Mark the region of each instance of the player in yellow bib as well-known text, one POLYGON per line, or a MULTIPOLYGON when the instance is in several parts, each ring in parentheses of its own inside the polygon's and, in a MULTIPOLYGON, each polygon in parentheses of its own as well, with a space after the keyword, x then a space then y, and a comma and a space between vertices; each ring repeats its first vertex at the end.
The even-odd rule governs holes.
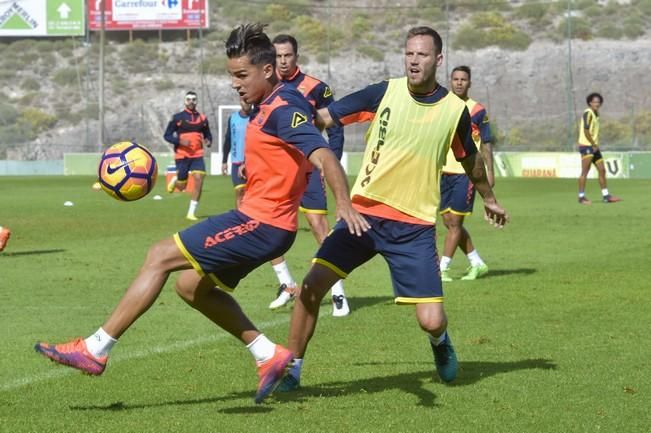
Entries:
MULTIPOLYGON (((472 213, 475 196, 475 187, 466 174, 463 165, 455 159, 453 152, 449 150, 441 179, 441 198, 440 211, 445 225, 448 230, 445 239, 443 253, 440 263, 441 277, 443 282, 453 281, 448 271, 457 246, 467 255, 470 265, 462 280, 474 280, 488 272, 488 267, 483 261, 475 248, 469 233, 463 225, 465 217, 472 213)), ((467 66, 457 66, 451 72, 451 91, 465 102, 471 118, 472 137, 473 141, 485 160, 489 186, 494 187, 493 160, 490 127, 488 117, 484 106, 470 98, 468 92, 471 86, 471 69, 467 66)))
POLYGON ((592 164, 594 164, 598 171, 598 176, 602 194, 603 201, 606 203, 612 203, 621 201, 621 199, 610 194, 607 188, 606 178, 603 157, 600 151, 599 142, 600 123, 599 114, 599 110, 603 102, 603 97, 598 93, 592 93, 586 97, 588 108, 583 112, 579 125, 579 131, 578 148, 581 155, 581 174, 578 180, 579 188, 578 203, 588 205, 592 203, 585 195, 585 186, 588 174, 592 164))
POLYGON ((281 382, 279 390, 290 390, 299 386, 304 354, 315 329, 321 301, 333 283, 378 254, 384 258, 390 268, 395 304, 414 306, 417 322, 428 337, 438 375, 444 383, 454 380, 457 374, 457 358, 448 334, 435 240, 435 224, 439 206, 441 170, 450 147, 483 198, 487 217, 495 226, 502 227, 508 220, 507 213, 497 202, 487 179, 483 160, 472 140, 469 111, 462 100, 436 82, 436 68, 442 64, 442 39, 436 31, 428 27, 414 27, 407 33, 404 56, 406 76, 374 84, 330 104, 327 108, 318 110, 317 123, 326 127, 370 120, 371 124, 366 135, 366 147, 361 169, 351 193, 354 208, 366 218, 371 227, 360 236, 351 236, 346 223, 340 220, 323 242, 303 283, 293 311, 288 342, 295 356, 291 369, 281 382))

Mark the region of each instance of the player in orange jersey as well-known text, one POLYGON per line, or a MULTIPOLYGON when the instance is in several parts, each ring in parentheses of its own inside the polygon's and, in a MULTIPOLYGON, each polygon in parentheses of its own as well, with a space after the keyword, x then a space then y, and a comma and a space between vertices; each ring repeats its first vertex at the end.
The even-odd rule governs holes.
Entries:
POLYGON ((307 175, 313 166, 323 172, 335 196, 337 218, 345 222, 354 236, 359 236, 370 227, 365 219, 353 208, 348 192, 347 179, 339 162, 313 123, 313 110, 307 101, 293 87, 280 84, 275 73, 275 51, 261 24, 246 24, 233 30, 226 42, 227 65, 233 87, 245 102, 254 105, 246 135, 245 156, 247 167, 247 188, 240 209, 210 217, 151 246, 139 273, 104 324, 92 335, 61 344, 36 343, 36 351, 57 362, 96 375, 102 374, 107 364, 109 352, 122 334, 144 313, 152 306, 171 273, 180 271, 175 288, 185 302, 245 344, 257 362, 259 381, 255 400, 258 404, 273 391, 293 355, 285 348, 272 342, 256 328, 230 294, 244 277, 257 267, 285 253, 295 239, 299 203, 307 183, 307 175))
POLYGON ((167 190, 170 194, 176 188, 183 190, 187 187, 188 176, 192 175, 195 184, 186 218, 193 221, 197 221, 196 211, 201 197, 203 181, 206 171, 204 160, 204 146, 211 147, 212 137, 208 120, 205 115, 197 111, 197 93, 190 91, 186 93, 184 102, 185 106, 184 111, 174 114, 167 127, 164 136, 165 140, 174 146, 176 168, 177 174, 170 181, 167 186, 167 190))

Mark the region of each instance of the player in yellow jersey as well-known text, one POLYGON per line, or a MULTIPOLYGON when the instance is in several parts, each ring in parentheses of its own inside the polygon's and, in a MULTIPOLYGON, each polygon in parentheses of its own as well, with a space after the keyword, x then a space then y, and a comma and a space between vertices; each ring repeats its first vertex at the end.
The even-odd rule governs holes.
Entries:
MULTIPOLYGON (((448 271, 457 246, 467 255, 470 265, 462 280, 474 280, 488 272, 488 266, 484 263, 476 249, 468 232, 463 224, 465 217, 471 215, 474 203, 475 193, 475 187, 466 174, 462 164, 455 159, 454 154, 451 149, 447 154, 446 164, 442 167, 440 212, 443 218, 443 222, 448 230, 445 239, 443 253, 440 263, 441 277, 443 282, 453 281, 448 271)), ((481 153, 486 165, 486 170, 489 186, 494 187, 493 158, 489 120, 484 106, 469 97, 468 92, 471 86, 471 69, 467 66, 457 66, 451 72, 451 91, 466 103, 471 119, 472 138, 477 148, 481 153)))
POLYGON ((605 203, 612 203, 621 201, 621 199, 608 193, 603 157, 600 151, 599 142, 600 123, 599 114, 599 110, 603 102, 603 97, 598 93, 592 93, 587 96, 586 101, 589 107, 583 112, 579 125, 579 133, 578 146, 581 157, 581 174, 578 180, 579 190, 578 203, 588 205, 592 203, 585 195, 585 186, 588 174, 592 164, 597 168, 600 188, 602 193, 602 198, 605 203))
POLYGON ((436 82, 436 68, 442 64, 442 39, 436 31, 428 27, 414 27, 407 34, 404 57, 406 76, 371 85, 318 110, 317 121, 321 126, 343 125, 359 121, 372 120, 366 136, 367 145, 361 169, 351 193, 354 208, 366 218, 371 228, 358 237, 350 235, 346 223, 340 220, 323 242, 302 285, 293 310, 288 343, 296 357, 289 372, 282 380, 279 390, 290 390, 299 386, 301 368, 308 343, 315 330, 321 300, 335 281, 343 278, 377 254, 381 255, 389 265, 396 304, 415 306, 415 313, 418 324, 428 337, 439 377, 446 383, 454 380, 457 373, 457 359, 448 332, 435 241, 435 225, 440 195, 439 185, 442 167, 449 149, 462 164, 484 201, 487 218, 494 226, 501 227, 508 221, 507 213, 498 203, 488 182, 483 160, 472 140, 469 111, 462 100, 436 82))

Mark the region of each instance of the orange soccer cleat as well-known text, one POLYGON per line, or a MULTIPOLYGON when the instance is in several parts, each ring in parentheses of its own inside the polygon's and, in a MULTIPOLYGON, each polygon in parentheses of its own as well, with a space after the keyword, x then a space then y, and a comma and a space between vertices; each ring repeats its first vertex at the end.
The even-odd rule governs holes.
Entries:
POLYGON ((80 337, 70 342, 59 344, 37 343, 34 347, 36 351, 56 362, 65 365, 81 370, 90 375, 101 375, 105 369, 108 357, 97 358, 88 352, 85 341, 80 337))
POLYGON ((0 229, 0 251, 3 251, 6 246, 11 235, 11 231, 7 228, 6 227, 0 229))
POLYGON ((259 381, 254 403, 259 404, 274 391, 281 381, 293 358, 293 354, 287 349, 280 345, 276 345, 274 354, 272 358, 264 362, 258 364, 258 371, 259 381))

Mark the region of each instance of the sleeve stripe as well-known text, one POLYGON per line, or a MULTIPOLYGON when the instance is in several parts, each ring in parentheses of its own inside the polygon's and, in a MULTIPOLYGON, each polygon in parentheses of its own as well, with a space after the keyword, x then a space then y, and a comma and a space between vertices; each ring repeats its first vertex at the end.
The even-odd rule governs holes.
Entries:
POLYGON ((341 125, 346 125, 350 124, 355 123, 369 122, 373 120, 375 116, 375 113, 366 111, 355 113, 343 117, 338 120, 341 125))

